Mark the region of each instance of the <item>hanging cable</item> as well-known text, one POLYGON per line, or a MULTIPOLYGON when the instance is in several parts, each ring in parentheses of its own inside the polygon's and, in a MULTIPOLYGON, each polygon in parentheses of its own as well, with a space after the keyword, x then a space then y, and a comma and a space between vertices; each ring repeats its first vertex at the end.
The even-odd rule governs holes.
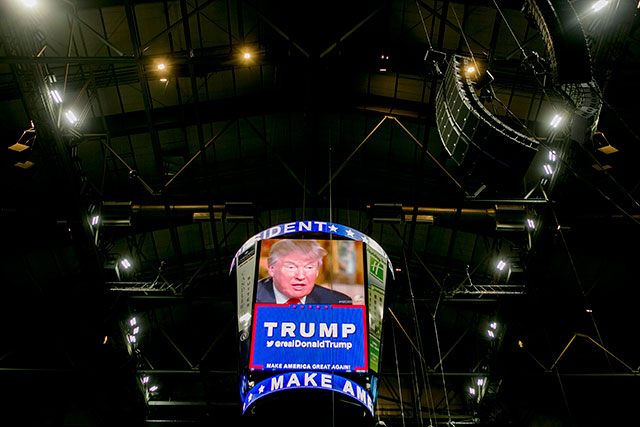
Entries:
POLYGON ((448 393, 446 388, 446 384, 444 372, 443 361, 439 340, 439 336, 438 332, 436 319, 437 311, 441 297, 443 292, 443 288, 441 288, 438 300, 436 307, 432 316, 435 335, 437 347, 439 362, 441 373, 443 385, 443 390, 444 394, 448 418, 448 424, 452 423, 450 410, 448 398, 448 393))
POLYGON ((505 24, 510 32, 518 47, 521 52, 525 58, 527 57, 526 53, 520 43, 514 32, 510 26, 498 4, 496 0, 492 0, 497 10, 501 16, 505 24))
POLYGON ((479 68, 469 44, 466 36, 462 27, 462 25, 459 20, 457 14, 455 10, 455 6, 452 6, 451 9, 453 12, 457 23, 460 30, 461 35, 465 43, 470 54, 476 70, 479 70, 479 68))
POLYGON ((426 26, 418 0, 416 0, 416 6, 418 10, 420 17, 420 18, 425 34, 429 48, 429 50, 433 48, 430 37, 427 30, 426 26))
MULTIPOLYGON (((416 331, 417 344, 421 352, 424 352, 424 348, 422 344, 422 339, 420 331, 421 329, 418 320, 418 314, 415 302, 415 298, 412 285, 406 252, 403 244, 402 249, 404 262, 410 294, 413 313, 414 327, 416 331)), ((420 366, 423 383, 428 387, 428 392, 427 397, 429 405, 428 410, 430 425, 433 425, 433 420, 431 414, 431 410, 435 410, 431 393, 431 387, 428 375, 425 374, 425 369, 426 361, 421 357, 420 366)), ((435 419, 435 412, 434 417, 435 419)))
POLYGON ((395 333, 395 329, 392 324, 392 336, 393 340, 394 352, 396 364, 396 369, 398 385, 398 394, 400 402, 400 407, 403 427, 405 427, 405 420, 402 393, 400 378, 400 374, 398 356, 396 341, 395 333))

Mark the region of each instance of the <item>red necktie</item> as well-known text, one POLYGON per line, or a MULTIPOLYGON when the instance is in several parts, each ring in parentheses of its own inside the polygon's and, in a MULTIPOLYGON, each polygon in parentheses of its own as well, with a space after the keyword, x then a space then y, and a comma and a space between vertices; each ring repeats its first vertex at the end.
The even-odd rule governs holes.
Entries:
POLYGON ((291 298, 285 303, 290 304, 301 304, 301 303, 300 299, 296 298, 291 298))

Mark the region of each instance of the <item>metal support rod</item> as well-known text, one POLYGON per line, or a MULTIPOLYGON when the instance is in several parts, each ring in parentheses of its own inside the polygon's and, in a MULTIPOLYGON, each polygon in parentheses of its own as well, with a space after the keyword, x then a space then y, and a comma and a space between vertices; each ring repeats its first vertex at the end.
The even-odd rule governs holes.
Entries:
POLYGON ((434 366, 434 370, 438 369, 439 366, 444 360, 453 350, 466 334, 469 330, 467 328, 458 339, 445 354, 439 362, 434 366))
POLYGON ((170 180, 164 185, 165 188, 169 186, 193 161, 201 155, 205 149, 214 142, 228 129, 230 125, 236 121, 236 119, 233 119, 228 122, 225 125, 222 129, 205 144, 203 148, 198 151, 176 174, 172 176, 170 180))
POLYGON ((338 168, 333 174, 329 180, 320 189, 317 194, 321 194, 327 187, 329 183, 333 181, 346 165, 348 162, 364 144, 377 130, 384 121, 389 118, 393 118, 390 116, 384 116, 382 119, 374 128, 363 140, 338 168))
MULTIPOLYGON (((181 18, 173 24, 169 26, 161 32, 152 37, 152 38, 141 46, 141 51, 143 52, 147 50, 153 42, 157 40, 164 35, 169 32, 170 32, 178 26, 184 24, 184 20, 185 19, 181 18)), ((209 0, 204 3, 193 10, 188 14, 186 18, 188 19, 208 6, 216 0, 209 0)))
POLYGON ((165 332, 163 328, 159 326, 159 328, 162 333, 167 339, 174 348, 187 363, 191 369, 194 369, 194 366, 189 360, 186 356, 179 348, 166 332, 165 332))
MULTIPOLYGON (((451 22, 447 19, 441 14, 440 14, 433 8, 421 0, 417 0, 420 5, 428 11, 439 19, 446 25, 453 29, 455 31, 462 35, 460 28, 456 25, 451 22)), ((475 39, 469 35, 465 35, 467 39, 474 42, 477 46, 481 48, 482 52, 487 52, 488 48, 475 39)))
POLYGON ((74 16, 74 17, 79 23, 83 25, 101 41, 107 46, 114 50, 121 57, 125 55, 123 52, 114 45, 107 40, 95 30, 88 24, 81 19, 77 14, 77 10, 74 16))
MULTIPOLYGON (((134 170, 121 158, 115 150, 114 150, 107 144, 103 141, 101 141, 104 146, 127 168, 130 172, 134 170)), ((156 195, 156 192, 138 175, 136 175, 136 177, 150 194, 155 195, 156 195)))
POLYGON ((340 37, 338 41, 333 43, 324 51, 320 54, 320 58, 322 58, 332 51, 340 43, 347 39, 351 35, 372 18, 381 10, 390 4, 387 2, 383 2, 378 8, 373 11, 361 21, 348 31, 342 36, 340 37))
POLYGON ((246 5, 251 6, 261 19, 266 23, 281 36, 287 41, 289 42, 297 49, 308 59, 311 55, 305 50, 296 42, 291 39, 287 34, 276 25, 272 22, 259 10, 255 6, 248 2, 247 1, 246 5))
MULTIPOLYGON (((427 149, 425 152, 436 164, 441 170, 445 172, 445 174, 451 178, 458 188, 462 189, 462 186, 437 160, 427 149)), ((388 117, 396 121, 400 126, 413 140, 421 149, 423 146, 411 133, 396 117, 390 116, 388 117)))

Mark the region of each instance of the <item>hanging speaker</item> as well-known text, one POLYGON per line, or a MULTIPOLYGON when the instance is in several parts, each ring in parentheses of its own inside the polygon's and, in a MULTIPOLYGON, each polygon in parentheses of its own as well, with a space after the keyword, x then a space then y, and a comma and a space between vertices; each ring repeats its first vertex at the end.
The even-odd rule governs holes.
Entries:
POLYGON ((450 60, 442 83, 436 97, 436 125, 445 149, 455 164, 460 167, 457 173, 462 175, 469 186, 476 188, 480 184, 485 184, 497 190, 503 190, 512 193, 522 187, 522 180, 537 150, 538 144, 536 140, 528 137, 506 125, 486 109, 476 93, 475 82, 463 72, 471 62, 468 58, 453 55, 450 60))
POLYGON ((592 76, 590 56, 584 32, 575 10, 568 0, 525 0, 523 7, 523 12, 534 20, 546 45, 547 52, 551 63, 553 81, 555 84, 586 83, 591 82, 592 76))

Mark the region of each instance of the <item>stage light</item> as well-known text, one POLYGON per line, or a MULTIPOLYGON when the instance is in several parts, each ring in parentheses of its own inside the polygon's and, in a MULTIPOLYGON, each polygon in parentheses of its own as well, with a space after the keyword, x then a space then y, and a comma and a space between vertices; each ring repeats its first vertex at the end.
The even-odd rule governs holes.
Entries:
POLYGON ((135 327, 132 332, 134 336, 135 335, 138 333, 139 333, 139 327, 135 327))
POLYGON ((91 225, 94 226, 98 225, 100 217, 96 215, 97 216, 93 216, 91 220, 91 225))
POLYGON ((123 267, 124 269, 128 269, 130 268, 132 264, 130 263, 128 259, 125 258, 121 260, 120 263, 123 267))
POLYGON ((165 64, 161 63, 157 65, 158 70, 164 70, 165 68, 165 64))
POLYGON ((487 329, 487 333, 490 338, 495 338, 495 334, 493 330, 489 329, 488 331, 487 329))
POLYGON ((247 60, 251 58, 251 53, 247 52, 245 52, 243 56, 245 60, 246 58, 247 60))
POLYGON ((162 82, 166 82, 169 80, 166 78, 161 78, 160 81, 162 82))
POLYGON ((553 170, 551 166, 552 165, 546 164, 543 167, 544 171, 547 175, 551 175, 553 172, 553 170))
POLYGON ((57 90, 53 89, 50 92, 52 98, 56 104, 60 104, 63 101, 60 95, 57 90))
POLYGON ((523 348, 524 347, 524 343, 520 340, 519 339, 518 344, 519 348, 523 348))
POLYGON ((478 378, 477 381, 477 385, 478 387, 482 387, 484 384, 484 378, 478 378))
POLYGON ((380 68, 379 72, 380 71, 381 72, 385 72, 388 70, 385 68, 380 68))
POLYGON ((497 269, 501 271, 505 269, 506 264, 503 260, 499 260, 499 261, 496 266, 497 269))
POLYGON ((135 326, 137 323, 137 321, 135 317, 134 317, 132 318, 131 318, 129 322, 130 324, 130 326, 135 326))
POLYGON ((143 385, 144 384, 148 383, 150 378, 149 376, 144 376, 146 377, 143 377, 141 381, 142 381, 143 385))
POLYGON ((149 392, 154 392, 158 390, 158 386, 154 385, 149 388, 149 392))
POLYGON ((562 116, 561 116, 558 114, 556 114, 551 121, 550 124, 551 127, 555 128, 559 125, 562 120, 562 116))
POLYGON ((531 229, 535 229, 535 223, 533 219, 528 219, 526 220, 527 222, 527 226, 531 229))
POLYGON ((129 342, 132 343, 136 343, 136 337, 133 335, 129 335, 128 338, 129 342))
POLYGON ((78 119, 74 112, 70 110, 68 110, 65 114, 66 117, 68 121, 72 124, 76 124, 78 121, 78 119))
POLYGON ((555 151, 549 151, 548 155, 548 159, 555 162, 557 158, 556 153, 555 151))
POLYGON ((491 324, 490 322, 490 327, 491 329, 496 330, 497 328, 497 322, 492 322, 491 324))
POLYGON ((477 395, 476 394, 476 392, 475 388, 471 387, 469 387, 469 394, 473 396, 477 395))
POLYGON ((475 73, 476 72, 476 68, 475 67, 471 65, 472 66, 467 67, 466 72, 466 73, 471 74, 475 73))
POLYGON ((592 5, 592 9, 596 12, 604 8, 610 2, 607 0, 600 0, 598 1, 592 5))

